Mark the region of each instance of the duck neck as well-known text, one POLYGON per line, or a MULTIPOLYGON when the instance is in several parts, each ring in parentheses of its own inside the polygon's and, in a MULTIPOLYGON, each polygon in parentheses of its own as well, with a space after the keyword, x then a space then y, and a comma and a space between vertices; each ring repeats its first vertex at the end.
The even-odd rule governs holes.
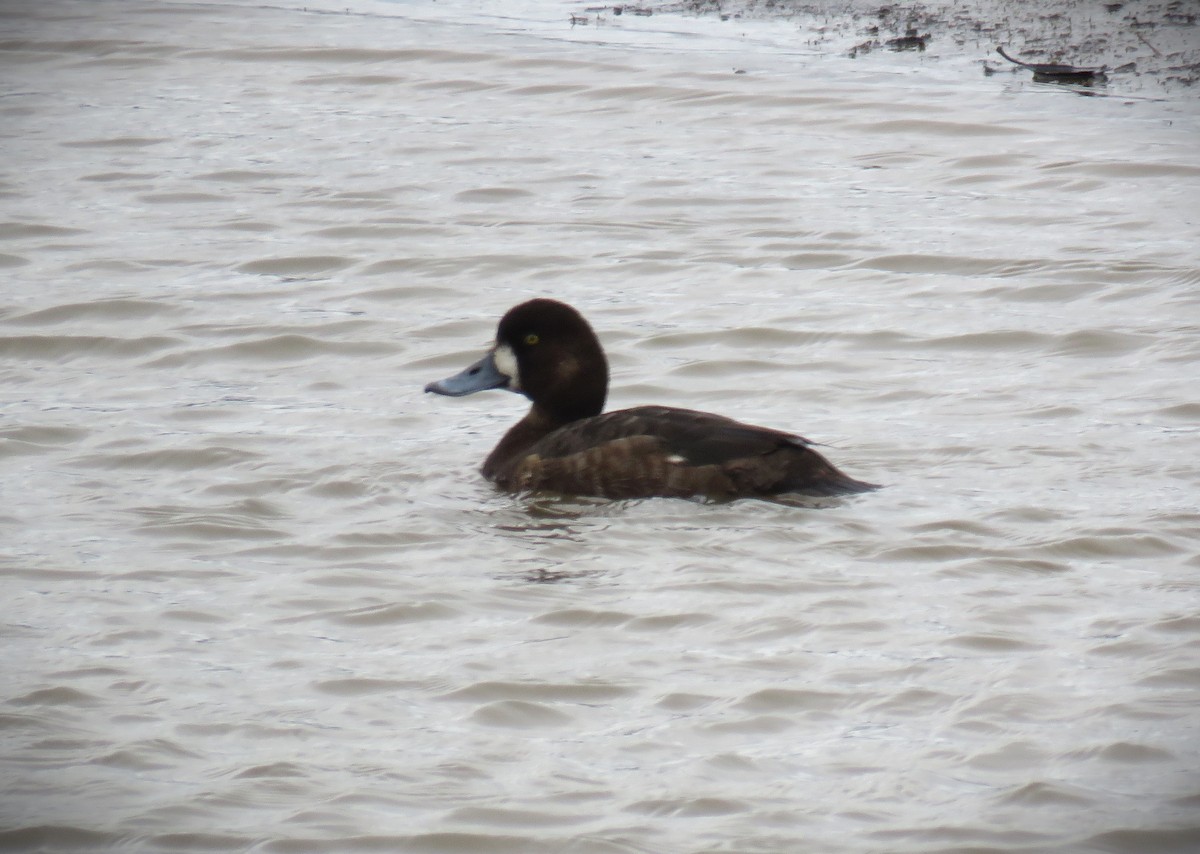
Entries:
POLYGON ((523 419, 509 429, 484 462, 481 473, 489 480, 495 481, 505 465, 514 463, 522 458, 526 450, 547 435, 570 422, 570 418, 557 417, 540 406, 535 404, 523 419))

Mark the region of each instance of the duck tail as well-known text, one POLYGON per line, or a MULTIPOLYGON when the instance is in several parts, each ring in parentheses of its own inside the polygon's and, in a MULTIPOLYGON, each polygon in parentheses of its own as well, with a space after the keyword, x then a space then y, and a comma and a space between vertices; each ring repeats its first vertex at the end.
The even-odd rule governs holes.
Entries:
POLYGON ((855 479, 846 474, 820 454, 811 448, 807 448, 805 453, 793 457, 783 484, 785 492, 821 496, 834 496, 864 493, 880 489, 881 485, 855 479))
POLYGON ((882 488, 883 485, 857 480, 838 471, 838 476, 827 481, 826 487, 828 491, 823 494, 832 495, 855 494, 875 491, 882 488))

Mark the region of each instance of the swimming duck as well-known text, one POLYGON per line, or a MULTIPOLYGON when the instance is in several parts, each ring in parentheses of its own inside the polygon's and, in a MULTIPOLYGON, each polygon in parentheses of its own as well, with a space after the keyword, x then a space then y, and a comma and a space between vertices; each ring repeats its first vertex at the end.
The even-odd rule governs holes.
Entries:
POLYGON ((602 414, 609 380, 607 360, 594 330, 576 309, 561 302, 545 298, 529 300, 509 310, 499 322, 494 346, 484 357, 456 375, 427 385, 425 391, 453 397, 499 388, 523 394, 533 402, 528 414, 507 432, 483 464, 482 474, 501 488, 513 492, 544 491, 618 499, 653 497, 726 499, 802 494, 827 495, 868 491, 877 486, 850 478, 828 461, 802 436, 743 423, 712 413, 661 406, 642 406, 602 414))

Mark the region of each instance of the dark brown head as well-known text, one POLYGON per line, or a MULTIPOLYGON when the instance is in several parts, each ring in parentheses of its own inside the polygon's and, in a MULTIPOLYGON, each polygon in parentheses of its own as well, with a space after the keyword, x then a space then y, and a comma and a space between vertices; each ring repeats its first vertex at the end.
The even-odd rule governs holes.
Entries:
POLYGON ((552 299, 534 299, 510 309, 500 321, 494 347, 485 357, 456 376, 427 385, 425 391, 456 396, 492 388, 505 388, 523 394, 548 416, 563 423, 599 414, 603 410, 608 384, 608 366, 601 345, 590 325, 574 308, 552 299))

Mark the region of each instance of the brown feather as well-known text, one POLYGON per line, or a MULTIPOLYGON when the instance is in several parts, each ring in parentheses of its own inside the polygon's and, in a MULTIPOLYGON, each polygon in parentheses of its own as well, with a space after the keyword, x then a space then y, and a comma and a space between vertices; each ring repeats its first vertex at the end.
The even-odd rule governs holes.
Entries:
POLYGON ((485 477, 509 491, 546 491, 613 498, 664 497, 706 497, 715 499, 792 494, 827 495, 867 491, 877 487, 848 477, 822 456, 801 436, 743 423, 711 413, 660 406, 645 406, 602 414, 608 383, 608 367, 600 342, 584 318, 570 306, 549 299, 535 299, 512 308, 501 321, 492 353, 458 376, 429 385, 426 390, 455 395, 504 386, 524 394, 534 402, 528 414, 507 432, 481 467, 485 477), (497 360, 513 366, 495 373, 497 360))
POLYGON ((808 445, 803 438, 771 429, 752 426, 704 412, 648 405, 574 421, 534 438, 540 418, 528 418, 512 429, 484 466, 484 474, 502 488, 513 491, 547 491, 600 496, 610 498, 703 496, 716 499, 796 493, 825 495, 870 490, 874 486, 849 478, 808 445), (518 452, 514 445, 526 445, 518 452))

